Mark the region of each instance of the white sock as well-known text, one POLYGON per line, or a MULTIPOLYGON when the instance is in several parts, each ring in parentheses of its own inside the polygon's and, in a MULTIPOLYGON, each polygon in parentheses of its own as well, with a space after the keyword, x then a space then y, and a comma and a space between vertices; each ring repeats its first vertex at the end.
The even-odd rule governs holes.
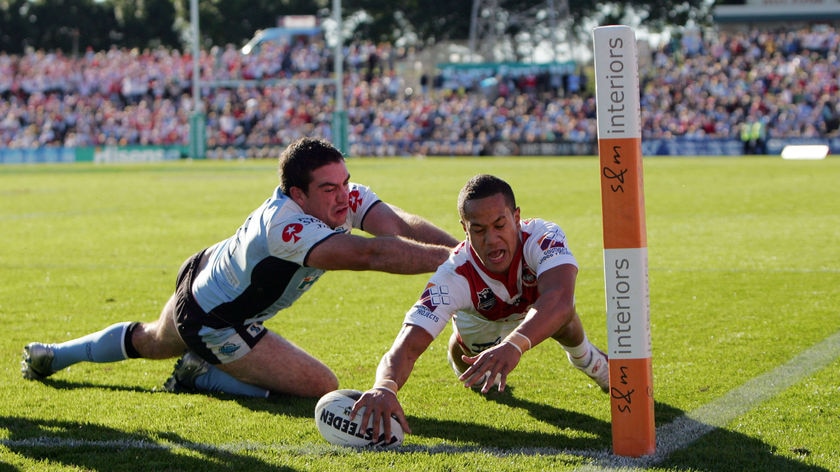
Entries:
POLYGON ((563 345, 564 350, 566 350, 571 363, 579 367, 584 367, 588 366, 592 359, 592 352, 594 347, 584 333, 584 339, 579 345, 571 347, 563 345))

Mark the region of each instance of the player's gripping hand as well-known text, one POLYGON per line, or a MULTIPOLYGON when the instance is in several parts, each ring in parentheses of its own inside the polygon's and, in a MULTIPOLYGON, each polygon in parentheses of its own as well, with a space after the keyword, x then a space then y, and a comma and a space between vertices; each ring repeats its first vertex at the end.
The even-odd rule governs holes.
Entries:
POLYGON ((483 381, 481 393, 488 393, 496 381, 497 374, 499 376, 498 391, 502 392, 505 388, 507 375, 517 366, 523 353, 508 342, 504 342, 475 356, 462 355, 462 360, 471 366, 458 378, 464 383, 465 387, 471 387, 483 381))
POLYGON ((369 424, 370 419, 373 418, 373 437, 380 437, 380 425, 384 425, 384 434, 386 438, 392 437, 390 417, 396 418, 402 428, 404 433, 411 434, 411 431, 402 408, 395 393, 395 392, 375 387, 363 393, 361 397, 355 403, 352 411, 350 415, 351 420, 354 420, 359 411, 363 409, 361 424, 365 425, 369 424))

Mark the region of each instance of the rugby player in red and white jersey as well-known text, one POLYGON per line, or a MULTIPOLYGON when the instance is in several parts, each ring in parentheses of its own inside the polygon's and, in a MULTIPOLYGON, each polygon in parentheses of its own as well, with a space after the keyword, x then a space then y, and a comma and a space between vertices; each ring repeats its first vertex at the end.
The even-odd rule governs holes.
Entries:
POLYGON ((120 322, 83 337, 59 344, 31 343, 24 348, 23 377, 39 380, 78 362, 113 362, 133 358, 165 359, 183 355, 165 386, 168 391, 209 391, 256 397, 275 393, 317 398, 339 387, 336 376, 326 365, 289 341, 264 327, 263 322, 294 303, 327 270, 373 270, 404 274, 431 272, 446 259, 457 240, 424 219, 382 202, 370 188, 352 183, 342 154, 328 142, 305 137, 289 145, 279 158, 280 184, 268 200, 251 213, 234 235, 188 258, 178 273, 175 292, 164 306, 158 320, 151 322, 120 322), (349 234, 354 227, 376 236, 371 238, 349 234))
POLYGON ((478 386, 485 394, 496 384, 500 392, 505 389, 508 374, 517 366, 524 353, 546 339, 552 338, 562 346, 572 364, 593 379, 604 392, 609 391, 608 357, 588 340, 574 305, 575 282, 578 270, 576 261, 568 247, 565 234, 556 224, 540 219, 521 220, 512 189, 506 182, 496 177, 484 174, 470 179, 459 194, 458 207, 466 239, 436 271, 419 298, 407 313, 401 331, 378 365, 374 387, 363 394, 354 406, 353 417, 363 408, 361 424, 368 424, 370 415, 374 417, 374 436, 380 434, 379 425, 384 424, 386 438, 390 433, 390 421, 382 421, 392 416, 397 418, 405 432, 411 432, 397 396, 398 390, 405 384, 417 360, 451 320, 453 327, 448 353, 449 360, 459 379, 468 387, 478 386))

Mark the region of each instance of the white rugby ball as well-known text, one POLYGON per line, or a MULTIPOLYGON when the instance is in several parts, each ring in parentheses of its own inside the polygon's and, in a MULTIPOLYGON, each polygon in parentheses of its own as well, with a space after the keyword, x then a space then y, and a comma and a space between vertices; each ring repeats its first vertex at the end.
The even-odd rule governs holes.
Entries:
POLYGON ((353 405, 362 395, 361 391, 349 389, 342 389, 326 393, 317 403, 315 409, 315 421, 320 434, 330 443, 334 445, 354 447, 379 447, 390 448, 399 446, 403 442, 404 434, 402 427, 395 418, 391 417, 391 437, 386 440, 384 436, 384 425, 380 422, 380 438, 373 438, 373 418, 369 419, 368 424, 364 428, 361 424, 364 408, 359 411, 354 419, 350 420, 350 415, 353 405))

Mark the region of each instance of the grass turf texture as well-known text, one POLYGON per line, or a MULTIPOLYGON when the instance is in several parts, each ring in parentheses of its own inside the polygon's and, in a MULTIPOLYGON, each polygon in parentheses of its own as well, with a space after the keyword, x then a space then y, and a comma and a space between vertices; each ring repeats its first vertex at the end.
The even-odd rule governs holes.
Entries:
MULTIPOLYGON (((277 184, 275 162, 178 162, 148 165, 84 165, 0 166, 0 319, 5 329, 0 341, 0 459, 0 470, 442 470, 573 470, 593 464, 592 457, 610 451, 609 399, 567 362, 560 347, 548 341, 527 354, 509 379, 509 392, 484 397, 458 384, 444 358, 449 327, 422 357, 400 396, 414 432, 397 452, 356 451, 329 446, 320 438, 312 418, 315 401, 290 398, 267 401, 156 392, 175 362, 136 360, 113 364, 78 364, 41 383, 22 380, 19 370, 21 348, 29 341, 58 342, 90 333, 117 321, 154 319, 172 290, 177 267, 192 253, 231 234, 277 184)), ((840 330, 840 244, 840 159, 794 162, 771 158, 648 158, 644 161, 657 427, 666 424, 777 367, 840 330)), ((581 266, 576 301, 591 340, 606 348, 598 159, 592 158, 439 159, 352 159, 347 162, 354 180, 371 185, 383 199, 422 215, 455 234, 461 234, 455 203, 460 186, 478 172, 494 173, 512 183, 524 216, 540 216, 560 223, 581 266)), ((840 470, 835 434, 840 428, 840 359, 672 454, 652 467, 652 471, 840 470)), ((390 345, 404 315, 428 277, 332 271, 291 309, 266 323, 334 368, 343 388, 367 389, 371 384, 378 359, 390 345)))

